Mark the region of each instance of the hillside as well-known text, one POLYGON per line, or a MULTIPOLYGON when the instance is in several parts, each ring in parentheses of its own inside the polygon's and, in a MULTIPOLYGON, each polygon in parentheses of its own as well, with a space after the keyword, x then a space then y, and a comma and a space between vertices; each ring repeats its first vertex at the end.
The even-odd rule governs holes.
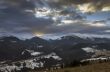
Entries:
POLYGON ((55 67, 61 67, 62 65, 69 66, 67 65, 75 62, 73 61, 79 61, 77 62, 84 60, 84 61, 87 60, 87 61, 92 59, 93 61, 94 59, 94 58, 99 60, 101 57, 101 59, 110 60, 110 39, 108 38, 82 38, 77 36, 71 35, 73 36, 64 36, 59 39, 53 40, 46 40, 38 37, 34 37, 30 39, 23 40, 13 36, 7 37, 1 37, 0 40, 0 71, 4 72, 7 71, 9 72, 14 71, 16 72, 25 69, 39 69, 55 67))
MULTIPOLYGON (((106 62, 108 63, 99 63, 90 65, 77 67, 67 68, 55 70, 45 71, 48 72, 110 72, 110 62, 106 62)), ((31 72, 45 72, 43 71, 28 71, 31 72)))

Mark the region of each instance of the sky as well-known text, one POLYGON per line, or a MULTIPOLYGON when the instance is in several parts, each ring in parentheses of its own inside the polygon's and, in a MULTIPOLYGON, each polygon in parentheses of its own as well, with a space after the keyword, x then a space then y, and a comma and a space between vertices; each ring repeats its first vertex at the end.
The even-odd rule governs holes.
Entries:
POLYGON ((78 33, 83 34, 90 34, 105 35, 109 36, 110 34, 110 0, 0 0, 0 36, 11 35, 13 35, 22 38, 30 38, 34 36, 37 36, 43 38, 56 38, 63 35, 74 34, 78 33))

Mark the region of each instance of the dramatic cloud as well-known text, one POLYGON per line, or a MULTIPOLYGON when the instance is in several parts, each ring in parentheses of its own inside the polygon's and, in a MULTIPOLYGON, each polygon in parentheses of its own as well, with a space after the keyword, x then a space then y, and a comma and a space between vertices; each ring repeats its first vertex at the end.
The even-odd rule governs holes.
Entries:
POLYGON ((0 0, 0 35, 10 34, 15 35, 21 37, 27 37, 38 36, 42 37, 50 35, 60 35, 68 33, 109 33, 110 27, 110 0, 67 0, 69 1, 63 0, 0 0))
POLYGON ((74 5, 78 6, 79 10, 81 10, 83 12, 90 12, 103 11, 110 11, 110 0, 70 0, 66 1, 64 0, 60 0, 62 3, 67 4, 76 4, 74 5))

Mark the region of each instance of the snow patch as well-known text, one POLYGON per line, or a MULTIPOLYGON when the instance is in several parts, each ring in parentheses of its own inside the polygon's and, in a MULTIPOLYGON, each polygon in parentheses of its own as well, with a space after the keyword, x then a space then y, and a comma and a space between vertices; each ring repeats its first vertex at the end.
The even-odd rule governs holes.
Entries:
POLYGON ((106 60, 110 59, 110 57, 101 57, 97 58, 93 58, 81 60, 81 62, 89 61, 93 61, 102 60, 106 60))
POLYGON ((20 54, 24 55, 25 51, 27 51, 33 56, 37 56, 43 53, 44 52, 37 52, 33 50, 29 50, 27 49, 20 54))
POLYGON ((44 63, 42 62, 38 62, 40 63, 36 62, 32 61, 34 60, 25 60, 26 66, 28 68, 29 68, 33 69, 37 67, 38 68, 43 67, 44 63))
POLYGON ((31 54, 32 56, 36 56, 42 54, 41 52, 32 52, 31 54))
POLYGON ((81 49, 88 53, 93 53, 99 50, 89 47, 86 47, 81 49))
POLYGON ((61 60, 63 59, 59 57, 56 53, 53 52, 49 54, 43 57, 46 58, 51 58, 51 57, 57 60, 61 60))

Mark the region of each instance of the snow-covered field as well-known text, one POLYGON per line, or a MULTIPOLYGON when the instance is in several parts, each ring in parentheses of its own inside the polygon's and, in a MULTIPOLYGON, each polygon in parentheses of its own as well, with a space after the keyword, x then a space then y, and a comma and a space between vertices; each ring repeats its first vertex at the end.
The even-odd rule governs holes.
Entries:
MULTIPOLYGON (((6 61, 0 62, 0 71, 6 72, 10 72, 15 70, 19 70, 18 71, 25 67, 31 69, 37 68, 41 68, 44 67, 45 61, 40 61, 40 59, 45 59, 43 58, 47 59, 52 58, 59 61, 60 60, 61 60, 63 59, 59 57, 56 53, 52 52, 52 53, 45 55, 39 56, 31 59, 23 60, 15 62, 12 62, 11 65, 7 64, 3 64, 7 62, 4 62, 6 61), (39 61, 38 62, 38 60, 39 60, 39 61)), ((30 51, 31 55, 37 55, 42 53, 40 52, 36 52, 30 51)), ((57 63, 56 64, 57 66, 57 63)))

